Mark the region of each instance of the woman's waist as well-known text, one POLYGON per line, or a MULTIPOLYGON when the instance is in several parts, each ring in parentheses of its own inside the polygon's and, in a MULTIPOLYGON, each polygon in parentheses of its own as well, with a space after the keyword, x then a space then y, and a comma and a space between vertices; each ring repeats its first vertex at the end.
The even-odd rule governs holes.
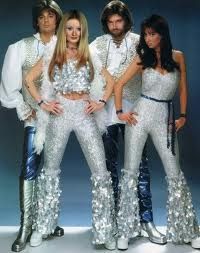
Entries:
POLYGON ((87 92, 81 91, 83 92, 75 92, 65 93, 59 92, 58 95, 64 97, 65 99, 74 100, 82 100, 89 99, 89 94, 87 92))
POLYGON ((145 114, 145 115, 149 113, 152 114, 152 117, 158 115, 162 114, 163 116, 164 114, 167 115, 168 113, 168 106, 171 105, 171 102, 157 102, 154 100, 148 99, 143 97, 139 97, 134 104, 134 111, 138 112, 140 114, 145 114))
POLYGON ((171 94, 163 96, 164 95, 157 95, 149 93, 144 93, 146 92, 142 93, 141 94, 140 96, 145 99, 150 100, 154 102, 161 103, 168 103, 172 102, 173 96, 171 94))

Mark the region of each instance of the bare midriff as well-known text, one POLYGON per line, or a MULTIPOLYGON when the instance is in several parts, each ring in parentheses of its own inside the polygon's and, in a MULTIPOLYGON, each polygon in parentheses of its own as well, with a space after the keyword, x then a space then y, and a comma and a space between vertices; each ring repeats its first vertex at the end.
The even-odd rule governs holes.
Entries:
POLYGON ((62 92, 62 96, 66 98, 66 99, 75 100, 84 99, 88 99, 89 97, 88 93, 82 93, 72 92, 74 93, 69 93, 63 94, 62 92))

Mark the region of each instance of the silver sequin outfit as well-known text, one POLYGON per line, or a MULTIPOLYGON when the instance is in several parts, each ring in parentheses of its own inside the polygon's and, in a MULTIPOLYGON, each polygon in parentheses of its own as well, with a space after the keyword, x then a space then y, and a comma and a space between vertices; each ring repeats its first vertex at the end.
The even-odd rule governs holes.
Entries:
POLYGON ((80 144, 91 171, 92 191, 92 210, 93 216, 92 221, 92 225, 94 237, 93 244, 103 244, 112 238, 116 231, 114 212, 114 204, 111 180, 110 175, 106 168, 104 149, 101 136, 94 117, 85 113, 85 108, 88 102, 83 99, 75 100, 66 99, 59 93, 80 92, 89 92, 90 87, 89 74, 89 69, 88 65, 84 66, 76 70, 76 61, 71 60, 64 64, 62 71, 56 67, 53 85, 57 93, 57 98, 63 108, 63 113, 59 116, 50 115, 46 133, 44 153, 44 166, 41 173, 38 178, 37 199, 37 211, 34 228, 43 234, 49 234, 53 232, 57 224, 57 220, 59 212, 59 198, 61 193, 59 185, 60 164, 67 144, 70 133, 74 131, 80 144))
MULTIPOLYGON (((135 232, 140 231, 139 217, 138 212, 137 181, 138 170, 143 148, 147 139, 148 135, 150 135, 161 159, 165 170, 168 186, 167 217, 167 236, 168 240, 177 243, 189 242, 199 234, 197 221, 191 198, 191 194, 188 187, 179 163, 179 154, 177 138, 175 140, 175 156, 172 154, 171 149, 167 147, 167 128, 168 110, 167 103, 161 103, 142 97, 136 101, 134 109, 138 114, 137 118, 138 122, 135 126, 126 126, 125 139, 125 162, 121 186, 120 211, 119 209, 118 220, 119 236, 126 238, 132 238, 135 232)), ((143 71, 142 80, 142 93, 146 96, 160 100, 171 100, 175 93, 179 80, 179 72, 175 71, 163 75, 154 69, 148 68, 143 71)))

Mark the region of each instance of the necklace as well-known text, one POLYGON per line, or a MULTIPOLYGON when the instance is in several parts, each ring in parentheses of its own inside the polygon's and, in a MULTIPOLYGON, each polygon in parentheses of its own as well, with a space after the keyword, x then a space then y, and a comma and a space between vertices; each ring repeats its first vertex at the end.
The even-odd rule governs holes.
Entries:
POLYGON ((116 37, 112 36, 112 39, 117 48, 119 48, 121 45, 125 36, 126 35, 121 35, 123 36, 116 37))
POLYGON ((78 48, 79 47, 67 46, 66 48, 73 51, 73 50, 77 50, 78 48))

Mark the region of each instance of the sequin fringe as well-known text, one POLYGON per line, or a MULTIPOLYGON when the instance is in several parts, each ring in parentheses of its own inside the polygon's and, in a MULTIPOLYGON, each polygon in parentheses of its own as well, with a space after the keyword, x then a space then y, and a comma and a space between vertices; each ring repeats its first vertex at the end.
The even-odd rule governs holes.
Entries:
POLYGON ((92 229, 94 238, 93 239, 93 244, 103 244, 106 242, 110 241, 117 232, 115 216, 114 204, 112 184, 112 183, 109 171, 103 176, 99 175, 99 176, 95 175, 91 177, 92 185, 92 196, 93 194, 92 203, 92 211, 93 215, 92 220, 92 229))
POLYGON ((191 195, 182 171, 180 171, 180 177, 167 179, 168 183, 168 194, 167 209, 168 213, 167 222, 167 236, 168 240, 177 243, 186 243, 191 242, 191 240, 199 235, 199 230, 196 215, 193 207, 191 195))
POLYGON ((137 192, 137 175, 136 178, 133 174, 126 170, 122 170, 122 176, 120 184, 120 193, 119 206, 119 210, 117 218, 118 230, 118 236, 124 238, 132 238, 139 234, 141 229, 140 223, 139 210, 139 206, 137 192))
POLYGON ((53 176, 47 175, 43 172, 42 171, 36 183, 36 194, 37 194, 36 198, 37 202, 35 204, 36 209, 35 210, 35 216, 33 220, 33 229, 43 234, 50 234, 54 232, 55 228, 57 225, 57 221, 59 213, 59 199, 61 192, 60 188, 59 187, 59 176, 53 176))

